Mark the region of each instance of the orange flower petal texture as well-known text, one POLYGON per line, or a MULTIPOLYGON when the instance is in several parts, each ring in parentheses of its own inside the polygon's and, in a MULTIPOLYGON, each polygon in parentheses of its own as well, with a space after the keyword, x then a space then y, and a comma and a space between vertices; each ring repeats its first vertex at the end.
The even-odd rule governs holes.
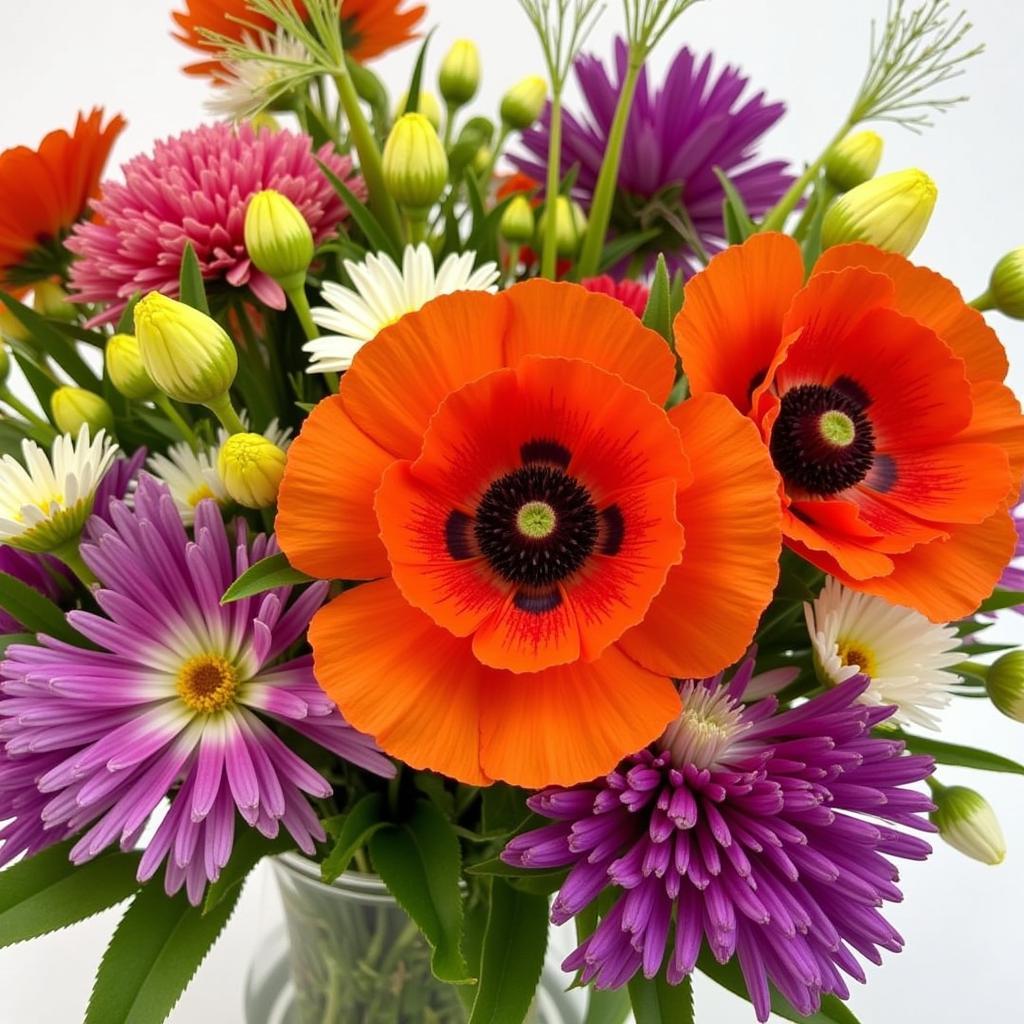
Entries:
MULTIPOLYGON (((415 37, 415 28, 426 12, 425 6, 405 7, 406 0, 343 0, 343 37, 347 51, 358 61, 366 61, 404 44, 415 37)), ((245 0, 185 0, 185 10, 173 12, 172 16, 178 28, 175 38, 199 53, 206 55, 219 52, 220 46, 203 36, 203 30, 225 36, 240 43, 246 34, 253 35, 253 30, 274 33, 274 25, 271 20, 251 10, 245 0)), ((189 74, 216 77, 224 71, 221 62, 207 58, 187 65, 184 69, 189 74)), ((299 16, 305 18, 306 10, 301 0, 296 0, 295 6, 299 16)))
MULTIPOLYGON (((87 213, 89 201, 97 197, 103 172, 112 147, 126 123, 121 116, 114 116, 104 125, 104 110, 96 108, 87 115, 79 114, 72 134, 62 129, 47 134, 36 150, 21 145, 0 153, 0 249, 0 287, 20 296, 34 283, 23 263, 33 251, 59 242, 75 223, 87 213)), ((50 275, 41 270, 37 280, 50 275)))
POLYGON ((756 236, 714 258, 687 286, 685 304, 675 324, 677 345, 695 395, 721 394, 756 423, 782 479, 783 531, 788 545, 807 560, 854 587, 916 608, 937 622, 970 614, 991 592, 1015 547, 1007 503, 1019 493, 1024 462, 1024 422, 1017 400, 1003 384, 1007 356, 993 331, 948 280, 899 256, 864 245, 841 246, 824 253, 805 285, 798 244, 788 237, 769 233, 756 236))
POLYGON ((776 582, 782 528, 777 476, 757 428, 723 399, 709 395, 667 415, 662 407, 675 381, 674 358, 662 339, 617 301, 574 285, 535 280, 498 294, 462 293, 440 297, 386 329, 359 351, 337 395, 317 406, 292 446, 279 499, 277 537, 293 565, 321 578, 380 579, 346 591, 318 613, 310 629, 317 678, 351 722, 407 763, 481 785, 498 779, 529 787, 579 782, 607 772, 625 755, 654 740, 678 712, 677 673, 714 674, 743 656, 776 582))

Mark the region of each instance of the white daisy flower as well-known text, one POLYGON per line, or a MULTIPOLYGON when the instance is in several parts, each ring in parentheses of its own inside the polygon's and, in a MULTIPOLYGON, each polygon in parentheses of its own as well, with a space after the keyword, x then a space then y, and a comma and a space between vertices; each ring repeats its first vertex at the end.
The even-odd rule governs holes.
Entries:
POLYGON ((243 60, 222 60, 222 69, 217 74, 215 91, 205 104, 207 111, 213 115, 237 122, 252 116, 275 99, 284 88, 283 82, 309 63, 309 55, 302 43, 278 30, 277 34, 262 33, 256 38, 246 32, 245 41, 250 54, 243 60))
POLYGON ((947 706, 958 677, 946 670, 963 660, 955 627, 934 624, 917 611, 889 604, 885 599, 849 590, 830 576, 813 604, 805 604, 805 615, 813 649, 816 670, 824 684, 837 685, 858 674, 866 675, 872 683, 860 700, 871 705, 895 705, 898 709, 890 721, 937 730, 940 721, 928 709, 938 710, 947 706))
POLYGON ((320 294, 329 305, 312 309, 313 320, 321 327, 335 333, 306 342, 303 348, 312 355, 308 373, 340 372, 348 369, 357 351, 384 328, 396 322, 407 313, 418 310, 433 298, 458 291, 495 291, 499 273, 496 263, 488 262, 474 270, 475 252, 451 253, 435 272, 433 256, 425 243, 405 248, 401 270, 387 254, 369 254, 363 263, 345 262, 344 266, 356 290, 326 281, 320 294))
POLYGON ((91 439, 88 425, 83 424, 75 440, 66 433, 55 439, 49 459, 41 447, 31 440, 22 440, 23 465, 6 453, 0 461, 0 542, 31 552, 53 552, 77 540, 92 510, 96 490, 112 463, 118 447, 101 428, 91 439))
MULTIPOLYGON (((222 507, 229 506, 231 499, 217 468, 220 449, 230 435, 222 428, 218 433, 218 444, 195 451, 185 441, 171 445, 166 453, 152 455, 146 466, 152 474, 167 485, 185 526, 193 526, 196 506, 204 499, 213 499, 222 507)), ((275 418, 263 433, 266 438, 283 449, 287 449, 290 439, 290 430, 280 427, 275 418)), ((243 412, 241 419, 247 424, 247 418, 243 412)))

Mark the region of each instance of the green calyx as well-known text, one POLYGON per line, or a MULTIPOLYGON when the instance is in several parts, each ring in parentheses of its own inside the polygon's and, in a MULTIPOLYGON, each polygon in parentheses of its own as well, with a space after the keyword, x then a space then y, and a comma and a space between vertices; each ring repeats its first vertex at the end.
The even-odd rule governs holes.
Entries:
POLYGON ((516 521, 517 530, 524 536, 533 539, 543 539, 549 536, 554 532, 557 522, 555 512, 547 503, 540 501, 532 501, 523 505, 517 514, 516 521))

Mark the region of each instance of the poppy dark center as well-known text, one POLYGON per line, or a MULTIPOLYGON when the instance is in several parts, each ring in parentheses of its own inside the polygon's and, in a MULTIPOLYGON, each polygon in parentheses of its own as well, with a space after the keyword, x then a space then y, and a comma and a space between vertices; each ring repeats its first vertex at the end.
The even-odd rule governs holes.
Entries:
POLYGON ((536 587, 548 586, 564 580, 582 566, 597 544, 599 529, 599 514, 588 491, 581 483, 558 466, 530 464, 506 474, 490 484, 478 506, 473 524, 473 532, 480 551, 497 574, 512 583, 536 587))
POLYGON ((875 452, 874 430, 865 412, 869 400, 852 381, 847 388, 838 380, 835 386, 804 385, 793 388, 782 397, 780 411, 771 435, 770 448, 775 466, 788 486, 819 496, 836 494, 860 482, 872 468, 875 452))

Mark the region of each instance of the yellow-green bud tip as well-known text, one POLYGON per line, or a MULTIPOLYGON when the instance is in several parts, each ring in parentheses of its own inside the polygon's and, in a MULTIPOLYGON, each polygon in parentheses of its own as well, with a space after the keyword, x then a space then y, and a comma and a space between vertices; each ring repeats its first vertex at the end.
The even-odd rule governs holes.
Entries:
POLYGON ((6 338, 17 341, 26 340, 30 335, 19 319, 0 301, 0 338, 6 338))
MULTIPOLYGON (((582 242, 587 226, 586 217, 580 205, 563 196, 558 196, 555 203, 556 254, 561 258, 569 259, 575 256, 582 242)), ((550 205, 546 203, 538 222, 539 244, 546 234, 550 205)))
POLYGON ((455 107, 461 107, 473 99, 479 88, 481 76, 481 65, 479 51, 475 43, 467 39, 460 39, 455 41, 443 60, 439 72, 438 82, 440 91, 445 101, 455 107))
POLYGON ((244 237, 247 252, 257 268, 281 284, 286 291, 302 286, 308 268, 313 258, 315 246, 311 229, 299 210, 289 198, 272 189, 268 189, 252 195, 247 208, 244 225, 244 237))
POLYGON ((536 221, 531 202, 524 196, 520 195, 513 198, 503 212, 499 226, 502 237, 513 244, 526 244, 533 239, 536 227, 536 221))
POLYGON ((419 113, 406 113, 397 120, 387 140, 383 154, 383 169, 385 186, 394 199, 414 217, 424 217, 431 206, 441 197, 448 180, 448 158, 436 131, 427 117, 419 113))
POLYGON ((831 150, 826 159, 825 170, 829 182, 840 192, 847 192, 873 178, 881 161, 884 145, 882 137, 874 131, 867 130, 850 134, 831 150))
POLYGON ((136 336, 145 370, 159 389, 177 401, 196 404, 206 404, 225 396, 234 381, 238 365, 235 347, 231 339, 220 325, 209 316, 187 305, 156 292, 151 292, 136 305, 134 312, 136 336))
POLYGON ((157 394, 158 390, 144 367, 138 340, 131 334, 115 334, 107 342, 105 350, 105 364, 108 376, 115 389, 126 398, 138 401, 146 401, 151 399, 157 394))
POLYGON ((998 710, 1008 717, 1024 724, 1024 651, 1012 651, 1001 656, 986 671, 986 687, 989 698, 998 710))
POLYGON ((868 243, 884 250, 909 256, 924 234, 933 212, 937 196, 937 187, 928 175, 917 169, 909 169, 878 177, 859 185, 836 200, 825 214, 822 227, 822 240, 825 247, 854 242, 868 243))
POLYGON ((510 128, 522 131, 531 126, 537 119, 543 110, 547 97, 547 82, 539 76, 528 76, 511 88, 502 98, 500 108, 501 120, 510 128))
POLYGON ((989 290, 993 307, 1009 317, 1016 319, 1024 319, 1024 247, 1013 250, 1001 258, 993 270, 990 281, 989 290))
POLYGON ((221 446, 218 456, 218 472, 225 487, 232 499, 243 506, 256 509, 270 507, 275 503, 285 468, 286 454, 281 448, 260 434, 248 433, 239 433, 231 436, 221 446))
POLYGON ((91 434, 95 434, 101 429, 112 432, 114 425, 114 417, 111 408, 101 396, 83 388, 63 386, 56 389, 51 396, 50 404, 53 421, 61 433, 77 436, 83 426, 87 426, 91 434))
POLYGON ((1000 824, 992 808, 980 794, 966 787, 955 786, 947 788, 939 788, 932 795, 937 809, 931 813, 930 818, 944 840, 965 855, 988 865, 998 865, 1005 859, 1006 843, 1000 824))
MULTIPOLYGON (((420 92, 417 112, 427 118, 436 132, 440 130, 442 115, 440 103, 435 95, 427 90, 421 90, 420 92)), ((400 97, 395 107, 394 116, 395 120, 399 119, 405 113, 409 95, 407 89, 400 97)))
POLYGON ((72 322, 77 318, 79 310, 76 306, 68 301, 66 292, 62 286, 52 281, 39 281, 33 287, 33 306, 37 312, 46 317, 66 322, 72 322))

